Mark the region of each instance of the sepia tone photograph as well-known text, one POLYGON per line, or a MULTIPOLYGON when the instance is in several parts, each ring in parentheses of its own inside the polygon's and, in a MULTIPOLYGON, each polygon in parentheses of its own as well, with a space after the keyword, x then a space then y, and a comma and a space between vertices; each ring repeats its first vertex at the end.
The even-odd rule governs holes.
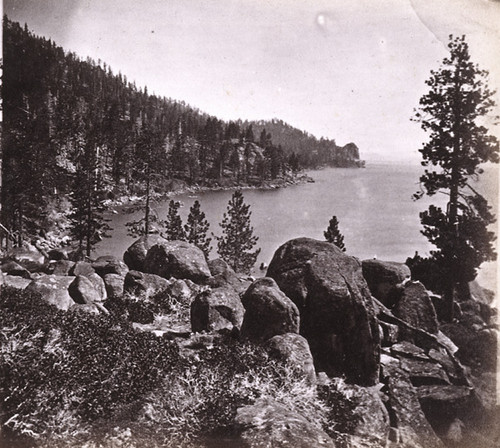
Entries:
POLYGON ((0 194, 0 448, 495 448, 500 446, 500 391, 498 385, 498 240, 500 128, 500 0, 2 0, 0 194))

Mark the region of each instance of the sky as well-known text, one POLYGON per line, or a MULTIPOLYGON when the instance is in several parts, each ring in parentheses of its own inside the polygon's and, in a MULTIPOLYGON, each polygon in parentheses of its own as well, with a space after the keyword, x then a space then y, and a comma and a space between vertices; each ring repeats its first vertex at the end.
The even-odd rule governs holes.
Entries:
MULTIPOLYGON (((279 118, 318 137, 334 138, 339 146, 354 141, 360 149, 362 158, 373 160, 416 161, 419 157, 418 150, 426 139, 418 124, 410 120, 421 96, 428 90, 425 81, 446 55, 448 36, 466 34, 473 60, 490 72, 490 87, 500 89, 500 0, 490 0, 255 0, 4 0, 4 12, 10 19, 24 23, 37 34, 49 37, 64 48, 81 56, 103 61, 139 86, 148 86, 148 92, 180 100, 225 120, 279 118)), ((492 131, 500 137, 499 125, 492 131)))

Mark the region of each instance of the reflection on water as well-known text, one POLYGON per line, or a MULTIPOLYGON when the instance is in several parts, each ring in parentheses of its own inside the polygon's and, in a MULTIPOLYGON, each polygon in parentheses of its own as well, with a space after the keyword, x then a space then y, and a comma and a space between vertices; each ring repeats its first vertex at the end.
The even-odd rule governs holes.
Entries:
MULTIPOLYGON (((423 169, 418 165, 372 164, 365 169, 347 169, 329 168, 309 173, 317 182, 308 184, 273 190, 244 190, 245 202, 251 205, 252 222, 262 250, 256 267, 262 262, 269 263, 276 249, 289 239, 305 236, 322 240, 324 232, 332 215, 337 216, 348 254, 364 259, 376 257, 380 259, 403 262, 417 251, 422 255, 428 254, 432 247, 420 232, 419 213, 427 208, 430 203, 445 206, 447 197, 443 195, 413 201, 411 197, 418 190, 418 179, 423 169)), ((220 235, 219 223, 232 193, 228 191, 203 192, 195 196, 186 194, 175 197, 184 204, 180 211, 184 223, 194 200, 198 199, 211 225, 211 232, 220 235)), ((98 246, 98 254, 112 254, 121 257, 126 248, 134 241, 126 235, 125 223, 137 217, 141 213, 112 215, 110 224, 113 228, 113 237, 105 240, 98 246)), ((488 166, 479 187, 490 200, 498 197, 496 170, 488 166)), ((480 281, 492 288, 495 267, 491 264, 482 269, 480 281)), ((157 211, 162 218, 166 215, 168 203, 162 203, 157 211)), ((493 212, 497 212, 498 204, 494 203, 493 212)), ((217 257, 214 245, 211 255, 217 257)))

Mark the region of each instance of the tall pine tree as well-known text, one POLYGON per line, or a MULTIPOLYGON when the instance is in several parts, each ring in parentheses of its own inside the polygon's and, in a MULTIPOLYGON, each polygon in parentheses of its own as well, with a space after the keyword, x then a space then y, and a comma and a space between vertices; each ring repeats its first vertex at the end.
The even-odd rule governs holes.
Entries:
POLYGON ((453 319, 454 300, 460 288, 475 278, 480 263, 496 259, 493 243, 496 236, 487 227, 495 221, 486 199, 477 191, 471 181, 477 178, 482 172, 480 165, 485 162, 498 162, 498 140, 487 132, 481 119, 490 113, 494 106, 493 93, 487 86, 487 72, 481 70, 470 60, 469 49, 464 37, 455 38, 451 35, 448 46, 450 53, 437 71, 431 71, 431 78, 425 82, 431 89, 420 100, 420 106, 414 119, 421 123, 422 129, 430 134, 428 142, 420 149, 423 159, 422 165, 426 167, 425 172, 420 179, 422 190, 415 195, 417 199, 424 194, 431 196, 439 192, 447 194, 449 198, 446 211, 434 205, 420 215, 424 229, 422 233, 438 248, 431 253, 432 260, 441 272, 446 309, 446 320, 453 319))

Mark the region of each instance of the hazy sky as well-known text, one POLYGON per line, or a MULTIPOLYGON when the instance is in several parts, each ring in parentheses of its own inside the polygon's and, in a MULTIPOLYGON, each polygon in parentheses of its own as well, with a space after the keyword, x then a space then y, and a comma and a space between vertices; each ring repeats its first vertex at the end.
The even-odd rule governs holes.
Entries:
POLYGON ((427 91, 424 81, 446 54, 446 43, 448 34, 467 34, 473 59, 491 73, 490 87, 500 87, 500 1, 487 0, 159 0, 4 0, 4 11, 11 19, 26 23, 35 33, 53 38, 59 45, 80 55, 100 59, 141 86, 147 85, 149 92, 181 100, 226 120, 240 118, 259 119, 280 118, 317 136, 333 138, 342 145, 352 141, 358 145, 364 158, 418 159, 417 150, 426 137, 410 119, 421 95, 427 91))

